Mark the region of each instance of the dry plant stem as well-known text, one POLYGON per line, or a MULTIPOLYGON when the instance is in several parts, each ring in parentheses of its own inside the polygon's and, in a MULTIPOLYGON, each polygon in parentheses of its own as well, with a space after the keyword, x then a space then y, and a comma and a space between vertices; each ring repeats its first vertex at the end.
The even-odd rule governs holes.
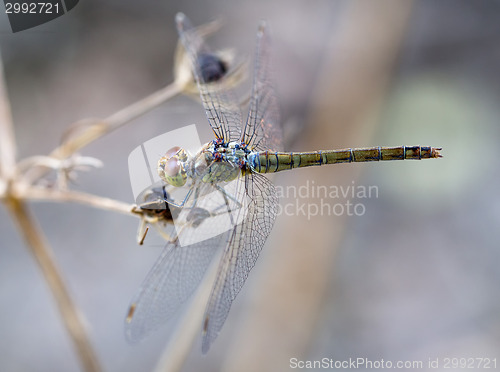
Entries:
POLYGON ((66 158, 95 140, 116 129, 128 122, 146 113, 167 100, 181 93, 183 87, 175 82, 135 103, 123 109, 100 121, 97 120, 95 124, 79 135, 70 139, 51 152, 50 156, 60 159, 66 158))
POLYGON ((15 198, 6 198, 6 204, 10 212, 13 219, 15 220, 33 255, 36 259, 49 286, 56 300, 59 310, 71 337, 82 365, 85 371, 101 371, 100 367, 87 335, 86 330, 80 317, 78 310, 72 300, 56 265, 50 248, 45 241, 41 231, 34 220, 23 202, 15 198))
POLYGON ((84 327, 77 310, 71 299, 57 268, 50 249, 46 243, 40 230, 23 202, 10 193, 14 188, 16 168, 15 160, 16 154, 16 147, 10 106, 4 81, 2 61, 0 57, 0 177, 7 183, 4 192, 4 201, 11 214, 13 219, 17 224, 33 255, 36 259, 49 286, 57 302, 59 310, 72 339, 83 367, 87 371, 100 371, 99 364, 91 346, 84 327))
POLYGON ((22 199, 67 202, 73 202, 96 208, 120 213, 130 215, 134 215, 139 217, 139 213, 133 213, 135 205, 130 204, 107 198, 81 192, 75 191, 50 190, 37 188, 29 188, 26 192, 17 195, 22 199))
POLYGON ((15 171, 16 144, 15 141, 10 104, 7 94, 3 71, 3 64, 0 57, 0 177, 6 180, 10 180, 15 171))

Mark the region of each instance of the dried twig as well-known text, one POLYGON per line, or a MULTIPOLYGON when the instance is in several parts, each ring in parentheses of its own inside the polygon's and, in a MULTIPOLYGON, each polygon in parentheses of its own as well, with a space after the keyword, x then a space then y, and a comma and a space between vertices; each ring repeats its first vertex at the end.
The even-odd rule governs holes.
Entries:
POLYGON ((82 192, 69 190, 56 190, 41 188, 30 188, 28 192, 22 192, 16 193, 20 199, 31 200, 39 200, 63 202, 73 202, 96 208, 124 214, 140 216, 140 214, 135 205, 126 203, 112 199, 98 196, 82 192))
POLYGON ((57 302, 58 308, 67 329, 71 336, 74 345, 83 366, 86 371, 100 371, 101 369, 94 351, 93 350, 83 322, 76 306, 73 302, 55 262, 52 251, 46 242, 42 232, 31 215, 23 202, 15 198, 8 198, 6 203, 13 219, 15 220, 33 255, 36 259, 41 269, 45 279, 51 290, 57 302))
POLYGON ((82 365, 86 371, 100 371, 99 365, 77 308, 71 298, 57 267, 50 248, 46 242, 41 231, 22 200, 15 195, 16 184, 15 143, 10 106, 4 81, 2 64, 0 59, 0 147, 1 175, 4 186, 0 193, 1 199, 7 206, 12 217, 16 222, 32 253, 39 265, 46 281, 55 298, 61 315, 72 340, 82 365))
POLYGON ((183 89, 182 85, 175 82, 135 103, 117 112, 102 120, 96 119, 94 123, 78 136, 71 138, 53 151, 51 152, 50 156, 60 159, 66 158, 95 140, 144 114, 166 101, 181 93, 183 89))

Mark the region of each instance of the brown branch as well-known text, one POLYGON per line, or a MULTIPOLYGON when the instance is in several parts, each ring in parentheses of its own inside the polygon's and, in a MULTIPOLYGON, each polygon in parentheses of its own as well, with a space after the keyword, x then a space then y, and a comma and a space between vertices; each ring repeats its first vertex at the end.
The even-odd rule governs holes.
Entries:
POLYGON ((79 135, 69 139, 60 146, 51 152, 50 156, 60 159, 66 158, 87 145, 106 134, 111 132, 134 119, 146 113, 166 101, 181 93, 183 87, 175 82, 148 96, 102 120, 96 119, 93 125, 79 135))
POLYGON ((135 208, 135 205, 126 203, 112 199, 77 191, 65 190, 55 190, 31 187, 25 190, 16 192, 16 198, 28 200, 50 201, 67 202, 73 202, 89 206, 100 209, 107 210, 129 215, 134 215, 139 216, 135 208))
POLYGON ((87 334, 78 310, 71 298, 53 258, 52 252, 35 220, 31 216, 28 209, 22 201, 14 196, 12 192, 16 188, 16 145, 13 127, 11 110, 3 74, 3 64, 0 57, 0 177, 5 183, 0 191, 1 196, 7 207, 13 219, 17 224, 21 233, 25 239, 32 254, 36 259, 47 283, 55 298, 61 315, 72 340, 84 370, 93 372, 101 370, 87 334))
POLYGON ((53 257, 52 251, 46 242, 41 230, 33 219, 24 203, 16 198, 10 197, 6 199, 6 204, 10 212, 12 217, 16 222, 23 237, 24 237, 31 252, 36 259, 49 286, 54 296, 57 303, 58 309, 64 321, 66 327, 70 335, 79 358, 85 371, 100 371, 101 369, 94 351, 93 350, 78 309, 71 299, 70 295, 53 257))

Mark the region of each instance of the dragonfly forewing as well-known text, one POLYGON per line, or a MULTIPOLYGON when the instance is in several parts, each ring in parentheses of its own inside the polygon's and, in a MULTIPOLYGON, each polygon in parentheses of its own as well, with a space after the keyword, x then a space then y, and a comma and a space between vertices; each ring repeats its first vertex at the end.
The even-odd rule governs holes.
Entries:
POLYGON ((193 193, 193 203, 189 202, 190 207, 184 207, 174 222, 178 233, 179 243, 183 246, 189 246, 217 235, 229 230, 242 221, 246 214, 248 202, 244 193, 244 185, 242 177, 224 185, 211 185, 212 192, 201 196, 196 196, 196 189, 193 193), (200 210, 209 211, 209 217, 202 219, 200 223, 193 223, 193 210, 200 210))
POLYGON ((254 77, 250 102, 247 119, 243 130, 241 142, 246 143, 249 148, 255 151, 259 151, 272 149, 279 152, 283 146, 282 130, 280 126, 279 107, 272 79, 272 67, 270 55, 270 46, 269 33, 265 22, 261 22, 257 35, 257 39, 255 53, 254 77))
POLYGON ((197 84, 208 121, 216 137, 227 142, 238 140, 241 136, 241 130, 242 114, 237 100, 235 94, 229 86, 225 83, 227 74, 213 82, 206 82, 202 76, 206 75, 206 66, 205 61, 210 60, 214 54, 201 37, 197 29, 192 26, 189 20, 184 14, 180 13, 176 16, 177 27, 180 39, 191 62, 193 74, 197 84))

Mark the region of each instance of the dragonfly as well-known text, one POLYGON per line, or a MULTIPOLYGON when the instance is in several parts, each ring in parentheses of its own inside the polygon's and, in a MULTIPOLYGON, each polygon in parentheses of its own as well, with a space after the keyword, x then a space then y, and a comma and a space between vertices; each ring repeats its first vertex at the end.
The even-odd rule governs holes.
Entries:
POLYGON ((207 119, 215 138, 193 154, 177 146, 169 150, 158 162, 158 173, 162 181, 161 185, 150 192, 150 199, 142 201, 141 207, 161 216, 170 224, 177 216, 180 226, 144 281, 139 292, 130 305, 125 324, 127 337, 132 341, 140 340, 171 318, 197 288, 214 257, 219 257, 216 278, 205 310, 202 327, 202 353, 207 352, 221 330, 234 300, 242 288, 270 233, 277 215, 278 199, 274 185, 264 174, 305 167, 344 163, 395 160, 440 158, 441 147, 411 146, 352 148, 304 152, 284 152, 276 94, 272 82, 269 33, 265 21, 260 24, 257 32, 253 80, 246 119, 243 120, 242 111, 233 89, 224 83, 227 67, 220 62, 184 14, 180 13, 175 16, 179 37, 190 63, 207 119), (173 197, 178 190, 182 190, 181 197, 173 197), (212 233, 222 223, 225 227, 212 233))

